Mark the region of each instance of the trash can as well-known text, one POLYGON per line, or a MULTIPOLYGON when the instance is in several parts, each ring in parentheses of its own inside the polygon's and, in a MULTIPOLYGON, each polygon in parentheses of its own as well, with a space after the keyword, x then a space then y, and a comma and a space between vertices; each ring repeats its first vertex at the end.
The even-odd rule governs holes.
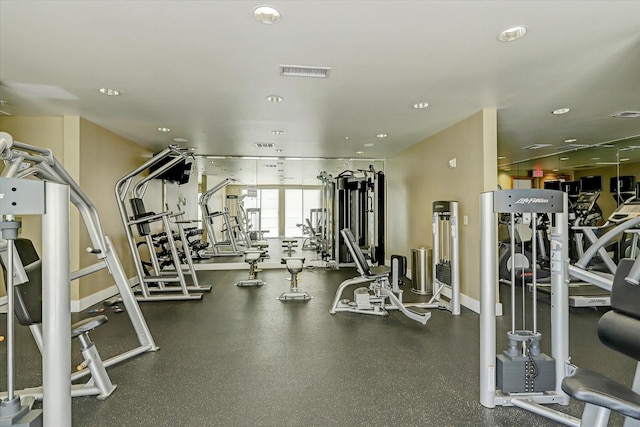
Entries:
POLYGON ((411 290, 415 294, 425 295, 432 294, 432 249, 423 247, 411 250, 412 260, 412 271, 411 269, 413 286, 411 290))

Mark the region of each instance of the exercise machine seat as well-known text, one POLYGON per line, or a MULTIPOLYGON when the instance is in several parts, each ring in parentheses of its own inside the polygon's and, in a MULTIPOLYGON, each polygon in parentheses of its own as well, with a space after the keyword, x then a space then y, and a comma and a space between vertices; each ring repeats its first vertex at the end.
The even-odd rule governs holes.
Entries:
POLYGON ((295 274, 300 273, 303 269, 305 258, 303 257, 282 257, 282 263, 285 264, 287 269, 290 273, 295 274))
MULTIPOLYGON (((634 262, 632 259, 624 259, 619 262, 613 282, 611 294, 611 304, 612 310, 603 315, 598 323, 598 335, 603 344, 640 362, 640 295, 640 286, 628 284, 625 279, 634 262)), ((604 375, 587 369, 577 368, 573 374, 565 378, 562 383, 562 390, 572 397, 580 401, 606 408, 632 418, 640 419, 640 394, 604 375)))
MULTIPOLYGON (((19 238, 15 240, 15 247, 27 276, 28 281, 20 284, 14 287, 15 303, 14 310, 16 318, 21 325, 25 326, 29 326, 42 323, 42 262, 39 257, 31 240, 23 238, 19 238)), ((87 332, 91 331, 107 322, 108 318, 104 315, 90 317, 77 322, 71 326, 71 337, 74 338, 87 332)), ((2 263, 5 282, 7 284, 6 269, 3 260, 2 263)))
POLYGON ((75 338, 83 334, 91 331, 102 325, 108 321, 107 316, 103 315, 96 315, 98 316, 89 317, 75 323, 71 327, 71 338, 75 338))
POLYGON ((599 373, 585 369, 577 368, 574 374, 564 379, 562 385, 562 390, 577 400, 588 403, 607 408, 619 413, 633 418, 640 419, 640 395, 634 392, 627 387, 599 373))

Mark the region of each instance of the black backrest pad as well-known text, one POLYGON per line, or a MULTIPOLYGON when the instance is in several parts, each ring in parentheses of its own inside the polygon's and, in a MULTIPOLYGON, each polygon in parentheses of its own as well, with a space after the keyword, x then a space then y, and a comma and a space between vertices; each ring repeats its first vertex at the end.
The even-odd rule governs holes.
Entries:
POLYGON ((366 276, 372 276, 369 266, 364 255, 356 241, 354 236, 350 229, 346 228, 340 231, 349 250, 357 265, 358 269, 360 273, 366 276))
POLYGON ((611 304, 612 310, 602 316, 598 324, 598 334, 603 344, 632 358, 640 361, 640 286, 627 283, 624 279, 628 274, 634 262, 632 259, 622 259, 618 264, 613 282, 611 296, 611 304))
POLYGON ((613 281, 611 296, 611 307, 617 311, 640 319, 640 286, 627 283, 624 278, 628 276, 635 260, 631 259, 623 259, 619 261, 613 281))
POLYGON ((640 320, 636 318, 612 310, 603 315, 598 324, 598 334, 602 343, 611 348, 636 360, 640 360, 640 320))
MULTIPOLYGON (((21 325, 28 326, 42 322, 42 274, 41 261, 31 241, 27 239, 20 238, 15 241, 16 250, 25 269, 29 281, 14 287, 15 303, 15 314, 18 321, 21 325)), ((6 267, 2 261, 3 273, 6 285, 6 267)))
MULTIPOLYGON (((131 198, 130 202, 132 209, 134 219, 140 219, 153 214, 152 212, 147 212, 142 199, 138 198, 131 198)), ((151 232, 150 225, 147 223, 137 223, 137 228, 139 235, 142 236, 149 235, 151 232)))

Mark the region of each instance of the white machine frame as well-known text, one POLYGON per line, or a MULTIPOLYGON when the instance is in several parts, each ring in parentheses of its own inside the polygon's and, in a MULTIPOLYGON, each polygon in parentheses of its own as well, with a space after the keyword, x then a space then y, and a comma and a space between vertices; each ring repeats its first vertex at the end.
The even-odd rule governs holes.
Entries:
MULTIPOLYGON (((139 346, 103 361, 106 368, 141 354, 160 349, 154 341, 143 314, 132 291, 126 274, 110 238, 104 234, 97 209, 80 187, 53 155, 51 150, 14 141, 11 135, 0 131, 0 154, 5 163, 5 168, 2 173, 2 177, 14 177, 19 178, 34 177, 43 181, 59 183, 69 187, 71 203, 79 210, 93 247, 87 250, 97 256, 99 262, 70 273, 70 280, 75 280, 106 269, 112 276, 139 342, 139 346), (29 164, 29 168, 21 169, 23 164, 29 164)), ((44 348, 42 335, 36 328, 32 328, 32 333, 39 348, 44 348)), ((87 368, 72 374, 72 381, 90 374, 87 368)))
MULTIPOLYGON (((542 405, 547 404, 568 405, 570 399, 561 389, 562 379, 573 371, 574 367, 570 364, 569 349, 569 319, 568 290, 566 285, 567 271, 565 262, 568 258, 568 215, 568 200, 565 193, 552 190, 504 190, 493 192, 488 192, 480 194, 480 212, 481 234, 480 263, 480 403, 489 409, 498 406, 517 406, 567 425, 580 426, 580 420, 542 405), (540 393, 504 393, 496 388, 496 290, 498 282, 497 267, 497 250, 498 246, 496 214, 501 212, 516 213, 554 213, 554 218, 551 237, 551 355, 555 362, 555 389, 540 393)), ((535 292, 532 298, 533 332, 537 330, 536 296, 535 298, 536 278, 534 273, 532 288, 535 292)), ((515 310, 515 288, 512 288, 511 303, 515 310)), ((512 331, 515 331, 515 316, 512 316, 512 331)))
POLYGON ((429 303, 448 310, 454 315, 460 315, 460 276, 458 226, 459 222, 457 201, 435 201, 433 205, 432 227, 433 235, 433 258, 432 262, 433 284, 433 296, 429 303), (439 280, 437 276, 437 268, 441 260, 445 260, 450 263, 451 273, 451 283, 449 284, 439 280), (444 289, 448 294, 449 301, 442 299, 444 289))

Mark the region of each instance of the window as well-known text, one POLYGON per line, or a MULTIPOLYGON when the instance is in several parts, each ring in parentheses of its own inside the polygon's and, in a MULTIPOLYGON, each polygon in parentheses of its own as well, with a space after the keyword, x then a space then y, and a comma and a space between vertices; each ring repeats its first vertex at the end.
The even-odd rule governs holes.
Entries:
MULTIPOLYGON (((264 237, 267 238, 279 237, 278 221, 279 199, 279 189, 259 189, 256 198, 245 198, 243 204, 247 213, 247 219, 251 225, 251 231, 258 231, 258 228, 266 232, 264 237)), ((246 189, 242 192, 246 195, 246 189)))
POLYGON ((310 218, 310 210, 320 206, 320 189, 285 189, 285 231, 284 235, 287 237, 303 237, 302 228, 297 224, 304 224, 307 218, 310 218))

